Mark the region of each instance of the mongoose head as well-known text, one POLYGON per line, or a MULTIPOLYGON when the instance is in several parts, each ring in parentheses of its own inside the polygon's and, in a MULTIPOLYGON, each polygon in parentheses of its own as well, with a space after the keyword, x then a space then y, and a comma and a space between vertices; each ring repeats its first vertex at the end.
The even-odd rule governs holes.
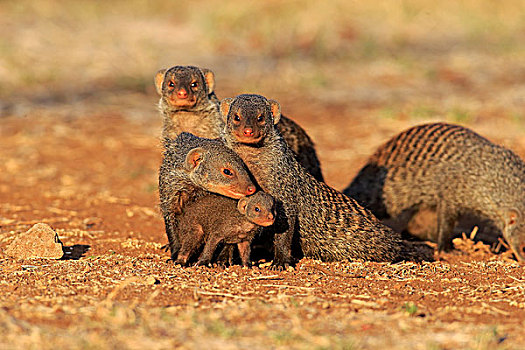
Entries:
POLYGON ((237 143, 250 144, 255 145, 261 143, 279 121, 281 115, 279 102, 268 100, 264 97, 259 95, 243 94, 233 99, 229 98, 223 100, 220 105, 221 114, 225 122, 225 137, 229 140, 237 143))
POLYGON ((275 219, 274 198, 268 194, 262 191, 258 191, 258 192, 250 196, 239 199, 237 207, 239 212, 247 217, 248 220, 260 226, 269 226, 273 224, 275 219))
POLYGON ((504 219, 505 223, 503 231, 503 235, 517 259, 520 261, 525 261, 525 222, 524 211, 520 211, 516 209, 510 209, 505 211, 504 215, 504 219))
POLYGON ((207 69, 190 66, 175 66, 168 69, 159 70, 156 74, 154 79, 156 90, 161 97, 161 101, 174 110, 191 110, 197 107, 202 101, 206 101, 213 92, 215 83, 213 71, 207 69))
POLYGON ((185 160, 185 168, 191 181, 202 188, 210 192, 217 193, 232 198, 237 199, 255 193, 256 189, 244 164, 240 158, 232 151, 225 147, 217 148, 210 145, 206 145, 191 149, 187 154, 185 160))

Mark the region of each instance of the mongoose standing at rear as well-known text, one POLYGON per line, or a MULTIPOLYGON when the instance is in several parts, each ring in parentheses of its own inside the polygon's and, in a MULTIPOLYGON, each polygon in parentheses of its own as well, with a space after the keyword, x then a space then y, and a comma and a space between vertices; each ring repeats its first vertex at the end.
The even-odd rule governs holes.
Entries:
POLYGON ((174 140, 167 138, 164 143, 165 149, 163 160, 159 172, 159 184, 160 206, 165 222, 165 227, 168 238, 172 261, 176 259, 180 246, 180 242, 176 229, 179 217, 185 205, 200 197, 212 192, 236 199, 255 193, 256 189, 244 164, 240 158, 220 141, 200 138, 188 133, 182 133, 174 140))
MULTIPOLYGON (((164 119, 163 132, 163 137, 175 138, 182 132, 188 132, 197 136, 214 139, 219 137, 221 132, 224 128, 224 123, 219 112, 219 102, 214 92, 215 82, 214 74, 211 70, 192 66, 176 66, 158 71, 155 77, 155 83, 156 89, 160 96, 158 107, 164 119)), ((293 151, 298 161, 319 181, 323 181, 320 163, 313 142, 303 128, 289 118, 282 116, 278 126, 285 140, 293 151)), ((244 131, 250 133, 248 126, 244 131)))
POLYGON ((438 243, 439 249, 444 250, 451 248, 451 234, 459 216, 463 214, 471 214, 490 219, 501 231, 518 259, 525 260, 525 163, 512 151, 493 143, 469 129, 461 126, 443 123, 432 123, 413 127, 395 136, 378 148, 344 192, 369 209, 381 219, 386 219, 394 223, 399 229, 403 229, 414 214, 420 209, 431 208, 437 210, 437 230, 433 237, 438 243))
POLYGON ((354 200, 318 181, 306 171, 297 161, 276 127, 280 117, 280 107, 278 103, 258 95, 240 95, 233 99, 224 99, 221 104, 221 112, 225 120, 226 126, 223 137, 227 145, 233 149, 243 160, 261 188, 275 198, 277 210, 274 245, 275 253, 273 264, 278 267, 285 267, 293 263, 292 244, 294 236, 298 235, 302 251, 305 256, 327 261, 362 259, 375 261, 432 260, 430 249, 403 241, 400 236, 382 223, 354 200), (248 124, 253 131, 248 135, 243 131, 248 124), (256 138, 257 142, 253 142, 252 138, 256 138))
POLYGON ((261 227, 273 225, 274 221, 274 202, 271 196, 262 191, 256 193, 247 197, 243 197, 237 201, 223 196, 211 194, 202 197, 187 205, 179 221, 177 231, 180 236, 181 246, 175 263, 185 265, 192 254, 196 251, 205 243, 204 248, 197 262, 198 265, 206 265, 210 263, 217 246, 221 242, 225 244, 237 244, 241 260, 243 266, 250 266, 250 243, 261 227))

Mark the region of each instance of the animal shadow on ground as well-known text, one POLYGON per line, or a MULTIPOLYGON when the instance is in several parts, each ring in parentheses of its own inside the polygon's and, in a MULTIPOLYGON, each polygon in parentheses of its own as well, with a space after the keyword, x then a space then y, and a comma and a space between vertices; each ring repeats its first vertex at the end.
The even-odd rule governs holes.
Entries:
POLYGON ((90 245, 89 245, 75 244, 77 245, 69 246, 64 246, 63 249, 64 254, 61 260, 78 260, 90 249, 90 245))

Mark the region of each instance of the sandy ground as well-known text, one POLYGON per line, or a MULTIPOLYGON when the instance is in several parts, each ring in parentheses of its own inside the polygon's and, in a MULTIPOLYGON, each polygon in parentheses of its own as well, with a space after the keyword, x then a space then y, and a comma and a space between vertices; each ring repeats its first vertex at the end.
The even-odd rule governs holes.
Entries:
MULTIPOLYGON (((132 114, 103 112, 91 115, 63 116, 51 109, 35 110, 24 116, 9 116, 2 118, 0 157, 4 165, 0 177, 0 249, 5 249, 14 238, 39 222, 47 223, 56 230, 65 247, 66 258, 61 260, 17 260, 4 256, 0 260, 0 348, 42 348, 232 348, 312 348, 371 349, 379 347, 401 349, 505 348, 516 349, 522 346, 525 317, 525 269, 507 253, 493 254, 488 246, 465 239, 456 241, 458 250, 437 256, 438 261, 419 265, 411 263, 390 264, 365 262, 325 263, 304 258, 293 270, 280 272, 270 270, 266 262, 259 262, 251 269, 238 267, 179 267, 166 262, 168 255, 159 248, 167 242, 158 209, 157 172, 161 154, 158 138, 161 122, 153 108, 155 97, 151 96, 131 96, 131 100, 151 101, 151 113, 135 119, 132 114)), ((353 116, 332 112, 333 108, 318 103, 325 116, 322 120, 292 102, 285 107, 313 136, 317 143, 327 182, 337 188, 343 188, 365 160, 365 156, 347 151, 358 141, 364 149, 376 147, 379 139, 410 125, 410 121, 386 121, 375 130, 373 120, 355 117, 350 127, 344 122, 353 116), (338 133, 345 135, 327 142, 325 138, 338 133)), ((510 140, 516 144, 524 144, 522 137, 510 140)))
POLYGON ((254 268, 178 267, 166 262, 168 254, 159 248, 167 242, 158 206, 157 173, 161 158, 160 134, 161 120, 155 107, 157 100, 152 80, 156 70, 178 64, 203 66, 215 72, 218 98, 231 97, 241 93, 259 93, 280 102, 284 114, 299 122, 315 141, 327 184, 342 190, 378 145, 410 126, 430 121, 446 121, 462 124, 525 157, 525 4, 522 0, 490 1, 421 0, 360 2, 262 1, 231 0, 218 2, 110 1, 4 0, 0 6, 0 349, 379 349, 525 349, 525 266, 503 250, 496 237, 481 243, 482 231, 470 240, 471 226, 460 227, 466 238, 455 241, 457 250, 436 256, 437 262, 388 264, 361 262, 323 263, 305 258, 291 271, 273 272, 265 261, 256 262, 254 268), (4 249, 36 223, 49 223, 63 243, 66 258, 59 260, 8 258, 4 249))

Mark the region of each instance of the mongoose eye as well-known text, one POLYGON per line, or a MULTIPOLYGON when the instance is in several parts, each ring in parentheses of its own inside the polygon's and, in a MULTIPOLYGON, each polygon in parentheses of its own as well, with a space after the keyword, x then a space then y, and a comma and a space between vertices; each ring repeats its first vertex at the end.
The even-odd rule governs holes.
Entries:
POLYGON ((240 120, 240 116, 237 114, 235 114, 234 117, 234 121, 235 121, 239 122, 240 120))
POLYGON ((255 207, 254 211, 255 209, 255 212, 260 212, 261 211, 259 207, 255 207))
POLYGON ((229 177, 232 177, 233 176, 233 172, 229 169, 227 168, 223 168, 222 172, 224 172, 222 173, 229 177))
POLYGON ((264 120, 264 116, 263 115, 259 115, 257 118, 257 122, 263 122, 264 120))
POLYGON ((196 88, 198 86, 198 82, 193 82, 189 85, 193 88, 196 88))
POLYGON ((175 83, 173 81, 169 81, 168 86, 172 88, 176 87, 175 86, 175 83))

